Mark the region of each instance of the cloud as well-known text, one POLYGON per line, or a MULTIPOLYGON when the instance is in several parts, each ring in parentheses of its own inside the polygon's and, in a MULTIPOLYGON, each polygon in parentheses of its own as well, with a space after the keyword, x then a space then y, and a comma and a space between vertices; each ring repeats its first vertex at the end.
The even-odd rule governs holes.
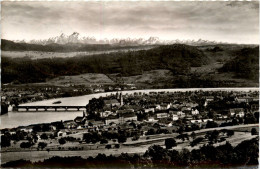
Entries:
POLYGON ((2 2, 2 28, 3 38, 12 39, 32 39, 47 38, 51 36, 56 36, 62 32, 69 34, 76 31, 84 35, 95 36, 99 38, 128 37, 126 36, 137 37, 142 37, 157 36, 163 39, 171 38, 186 39, 203 38, 220 41, 224 39, 231 42, 246 43, 257 43, 259 31, 259 3, 254 1, 242 2, 223 2, 179 2, 175 1, 149 2, 126 2, 122 1, 112 2, 45 2, 21 2, 15 1, 13 2, 2 2), (246 36, 250 37, 247 40, 246 36))

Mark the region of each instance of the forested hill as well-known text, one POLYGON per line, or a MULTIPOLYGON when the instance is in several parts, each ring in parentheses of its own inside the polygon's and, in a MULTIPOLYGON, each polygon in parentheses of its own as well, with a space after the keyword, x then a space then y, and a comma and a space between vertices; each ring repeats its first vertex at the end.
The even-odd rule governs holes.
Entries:
POLYGON ((190 73, 190 67, 200 66, 207 63, 208 59, 203 52, 195 47, 186 45, 177 44, 173 45, 169 45, 161 46, 148 50, 121 52, 91 56, 84 56, 69 58, 51 58, 35 60, 32 60, 28 58, 18 58, 14 59, 3 57, 2 60, 2 83, 7 83, 17 81, 21 83, 39 82, 43 82, 48 78, 52 78, 64 75, 78 75, 84 73, 103 73, 105 74, 118 73, 124 76, 128 76, 140 74, 144 71, 159 69, 166 69, 170 70, 177 75, 186 74, 186 75, 190 73))
POLYGON ((136 45, 137 46, 131 45, 133 46, 121 45, 101 44, 90 44, 74 43, 60 44, 54 43, 46 45, 33 44, 23 43, 17 43, 8 40, 2 39, 1 42, 1 50, 6 51, 34 51, 53 52, 71 52, 90 51, 106 51, 111 50, 130 49, 141 49, 147 47, 152 47, 157 45, 144 45, 140 46, 136 45))
POLYGON ((220 71, 225 72, 233 72, 235 73, 237 77, 242 78, 254 79, 255 80, 259 79, 259 47, 254 47, 256 48, 244 48, 240 50, 235 53, 236 57, 225 64, 224 65, 220 70, 220 71))

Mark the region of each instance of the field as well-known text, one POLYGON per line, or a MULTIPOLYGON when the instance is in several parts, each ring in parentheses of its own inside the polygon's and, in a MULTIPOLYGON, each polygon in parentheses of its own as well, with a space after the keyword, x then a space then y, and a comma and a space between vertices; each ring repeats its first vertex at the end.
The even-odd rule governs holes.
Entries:
MULTIPOLYGON (((66 143, 65 145, 59 145, 57 140, 49 140, 44 142, 48 143, 49 152, 45 150, 36 151, 36 147, 32 148, 33 149, 22 150, 19 147, 19 142, 12 146, 12 148, 8 148, 9 153, 2 149, 1 155, 1 162, 3 163, 14 160, 17 160, 23 157, 23 159, 28 160, 36 161, 48 158, 54 156, 80 156, 84 158, 91 156, 95 156, 100 153, 104 153, 107 155, 119 155, 122 153, 127 153, 131 154, 134 153, 143 154, 150 146, 155 144, 164 147, 164 139, 169 138, 175 137, 179 134, 174 133, 172 134, 165 134, 150 136, 149 135, 150 139, 146 139, 147 136, 141 136, 138 141, 133 141, 128 137, 127 142, 120 145, 120 148, 116 148, 106 149, 105 145, 97 144, 82 144, 75 142, 66 143), (83 148, 83 150, 68 150, 68 147, 74 147, 83 148), (59 147, 63 147, 60 152, 59 147), (19 151, 16 150, 20 149, 19 151)), ((224 137, 225 141, 219 142, 214 144, 214 146, 225 144, 227 140, 233 147, 245 140, 249 140, 259 136, 253 135, 252 136, 250 132, 253 126, 259 131, 258 124, 253 124, 251 125, 246 125, 226 127, 219 128, 207 129, 199 130, 195 132, 198 137, 205 137, 205 132, 210 131, 224 129, 234 130, 234 136, 228 137, 220 133, 219 137, 224 137)), ((193 147, 190 146, 190 142, 194 139, 185 140, 175 139, 177 143, 177 147, 173 147, 173 149, 180 151, 184 148, 189 150, 196 149, 200 148, 203 144, 207 144, 209 142, 205 140, 193 147)), ((111 141, 107 144, 116 144, 111 141)), ((191 134, 191 131, 186 134, 191 134)))
POLYGON ((100 84, 114 84, 114 83, 109 77, 104 74, 92 73, 86 73, 88 74, 84 74, 72 76, 61 76, 47 81, 45 84, 57 86, 64 86, 79 85, 83 85, 100 84))
POLYGON ((102 54, 106 54, 116 52, 126 52, 130 51, 147 50, 153 48, 149 46, 143 46, 145 47, 132 48, 130 47, 126 49, 109 50, 95 51, 86 51, 68 52, 54 52, 36 51, 8 51, 2 50, 1 52, 1 56, 5 57, 16 58, 28 57, 31 59, 35 59, 54 58, 65 58, 79 56, 88 56, 102 54))

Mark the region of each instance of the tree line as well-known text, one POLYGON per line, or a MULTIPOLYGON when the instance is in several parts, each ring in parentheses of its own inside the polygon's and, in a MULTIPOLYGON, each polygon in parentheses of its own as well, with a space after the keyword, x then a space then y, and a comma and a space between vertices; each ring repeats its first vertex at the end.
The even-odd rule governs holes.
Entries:
MULTIPOLYGON (((111 155, 99 154, 95 157, 89 157, 86 159, 78 156, 74 157, 52 157, 43 161, 33 162, 26 160, 20 160, 8 162, 2 165, 2 167, 14 167, 12 168, 21 167, 19 168, 28 167, 40 167, 44 168, 48 167, 55 168, 105 168, 113 167, 128 168, 138 168, 142 167, 151 168, 168 168, 191 167, 234 167, 255 165, 256 167, 258 164, 258 159, 259 141, 258 137, 253 139, 244 141, 234 147, 227 141, 226 144, 220 145, 215 147, 212 145, 207 144, 198 149, 189 150, 184 148, 180 151, 172 150, 164 148, 158 145, 149 146, 148 150, 142 155, 138 154, 129 155, 131 154, 123 153, 118 156, 111 155)), ((172 145, 174 145, 174 141, 170 140, 168 142, 172 145)))

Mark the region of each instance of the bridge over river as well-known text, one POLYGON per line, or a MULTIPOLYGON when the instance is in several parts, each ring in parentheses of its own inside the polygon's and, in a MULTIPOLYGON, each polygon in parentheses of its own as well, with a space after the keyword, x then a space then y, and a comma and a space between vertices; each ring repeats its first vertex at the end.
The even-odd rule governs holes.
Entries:
POLYGON ((15 106, 17 107, 13 107, 13 111, 22 111, 20 110, 27 111, 37 111, 35 112, 40 111, 77 111, 86 110, 86 106, 15 106))

